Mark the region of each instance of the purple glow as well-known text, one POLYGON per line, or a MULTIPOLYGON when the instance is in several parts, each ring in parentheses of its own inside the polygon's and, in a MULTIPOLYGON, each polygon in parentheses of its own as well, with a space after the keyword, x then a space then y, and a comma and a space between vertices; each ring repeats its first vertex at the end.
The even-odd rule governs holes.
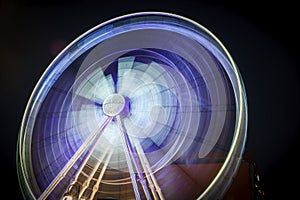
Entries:
POLYGON ((33 92, 21 128, 19 149, 21 164, 20 173, 24 175, 22 182, 26 183, 28 198, 40 198, 59 199, 69 192, 75 192, 74 188, 77 184, 80 191, 73 195, 85 198, 123 197, 141 199, 181 198, 178 193, 187 194, 192 198, 205 196, 212 197, 220 197, 230 183, 223 180, 235 174, 234 168, 239 164, 238 158, 243 151, 247 124, 247 114, 244 90, 236 67, 224 48, 211 33, 199 25, 179 16, 161 13, 141 13, 116 19, 98 26, 84 34, 67 47, 50 65, 33 92), (222 174, 220 179, 214 183, 218 191, 209 191, 209 183, 200 183, 203 168, 198 166, 209 163, 219 163, 221 159, 226 165, 223 171, 219 170, 212 175, 222 174))

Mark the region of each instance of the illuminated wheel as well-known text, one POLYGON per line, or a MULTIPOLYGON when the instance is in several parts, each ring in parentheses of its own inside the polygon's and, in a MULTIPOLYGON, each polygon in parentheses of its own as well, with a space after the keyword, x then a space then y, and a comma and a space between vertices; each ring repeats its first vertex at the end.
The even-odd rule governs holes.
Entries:
POLYGON ((17 154, 19 178, 24 196, 29 199, 104 199, 108 198, 119 199, 216 199, 222 197, 230 185, 240 163, 245 144, 247 123, 247 107, 244 86, 237 67, 228 52, 218 39, 204 27, 186 18, 174 14, 146 12, 127 15, 105 22, 83 34, 63 50, 49 66, 34 89, 25 111, 18 140, 18 150, 17 154))

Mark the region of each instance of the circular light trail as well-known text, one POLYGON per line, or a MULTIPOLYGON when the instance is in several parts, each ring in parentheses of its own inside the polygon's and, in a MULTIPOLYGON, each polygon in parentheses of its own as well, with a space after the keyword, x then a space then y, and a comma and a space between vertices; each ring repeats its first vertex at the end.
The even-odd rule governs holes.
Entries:
POLYGON ((79 37, 65 48, 54 60, 45 71, 33 91, 25 111, 19 134, 17 154, 20 185, 26 199, 103 199, 107 198, 120 199, 217 199, 223 197, 238 169, 244 149, 247 129, 247 101, 242 79, 237 67, 223 44, 209 30, 197 23, 184 17, 168 13, 156 12, 144 12, 122 16, 96 26, 79 37))

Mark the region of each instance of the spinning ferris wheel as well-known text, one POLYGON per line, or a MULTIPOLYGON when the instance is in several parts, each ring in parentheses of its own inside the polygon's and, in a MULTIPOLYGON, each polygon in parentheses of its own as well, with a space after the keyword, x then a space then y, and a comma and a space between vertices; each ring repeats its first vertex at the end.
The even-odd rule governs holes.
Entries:
POLYGON ((132 14, 113 19, 97 26, 82 35, 64 49, 49 66, 37 84, 28 103, 21 126, 18 144, 19 181, 25 197, 29 199, 187 199, 216 199, 222 197, 230 185, 240 163, 245 144, 247 123, 247 108, 245 92, 242 80, 234 61, 220 41, 204 27, 189 19, 169 13, 146 12, 132 14), (219 163, 219 168, 209 168, 214 163, 219 163))

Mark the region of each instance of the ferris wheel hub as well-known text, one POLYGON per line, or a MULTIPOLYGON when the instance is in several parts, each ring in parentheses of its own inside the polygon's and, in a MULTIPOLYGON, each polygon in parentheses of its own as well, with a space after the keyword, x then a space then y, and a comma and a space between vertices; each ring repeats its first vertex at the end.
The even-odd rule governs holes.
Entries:
POLYGON ((121 94, 115 93, 110 95, 104 100, 103 105, 103 111, 105 115, 113 117, 118 115, 124 110, 125 106, 125 102, 126 102, 124 97, 121 94))

